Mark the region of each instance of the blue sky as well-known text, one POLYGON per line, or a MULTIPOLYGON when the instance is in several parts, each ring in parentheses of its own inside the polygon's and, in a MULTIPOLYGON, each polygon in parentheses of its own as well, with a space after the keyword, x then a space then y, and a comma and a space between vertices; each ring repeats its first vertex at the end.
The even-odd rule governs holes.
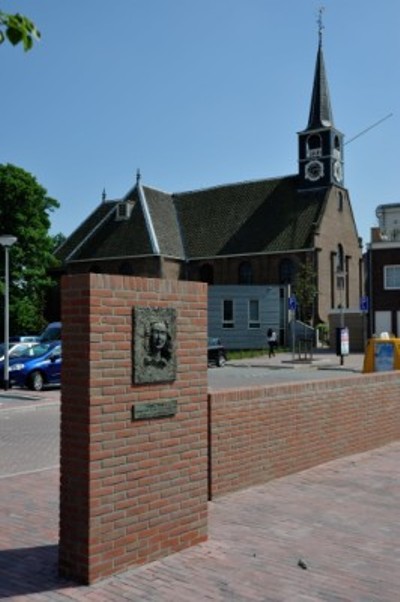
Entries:
MULTIPOLYGON (((1 10, 28 14, 42 32, 42 39, 29 54, 5 44, 0 47, 2 125, 0 139, 0 163, 11 163, 29 171, 62 207, 51 215, 53 233, 70 234, 99 203, 104 188, 109 199, 122 197, 133 184, 139 167, 143 183, 172 193, 222 184, 285 175, 297 172, 297 135, 307 124, 318 39, 317 15, 320 4, 313 0, 113 0, 0 0, 1 10)), ((371 227, 377 223, 375 209, 379 204, 400 202, 399 177, 400 33, 400 1, 394 0, 325 0, 323 43, 335 125, 345 136, 345 185, 349 190, 359 235, 368 242, 371 227), (350 139, 389 114, 394 114, 356 140, 350 139)))

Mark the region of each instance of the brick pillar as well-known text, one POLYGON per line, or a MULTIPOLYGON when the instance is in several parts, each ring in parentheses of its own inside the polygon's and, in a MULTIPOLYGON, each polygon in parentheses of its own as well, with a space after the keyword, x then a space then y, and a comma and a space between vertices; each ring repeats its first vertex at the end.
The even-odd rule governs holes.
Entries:
POLYGON ((87 584, 141 564, 146 563, 204 541, 207 535, 207 289, 205 284, 100 274, 83 274, 64 277, 62 284, 62 313, 63 363, 61 405, 60 574, 87 584), (133 383, 134 361, 134 307, 173 308, 176 316, 176 379, 170 382, 139 384, 133 383), (170 404, 176 402, 176 415, 135 420, 132 407, 151 402, 162 408, 170 404))

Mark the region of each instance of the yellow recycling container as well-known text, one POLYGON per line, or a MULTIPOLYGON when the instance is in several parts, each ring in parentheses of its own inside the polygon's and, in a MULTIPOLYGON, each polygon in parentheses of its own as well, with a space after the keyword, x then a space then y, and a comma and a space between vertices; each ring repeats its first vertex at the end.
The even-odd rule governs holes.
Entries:
POLYGON ((368 340, 365 352, 363 366, 363 373, 397 370, 400 370, 400 338, 396 338, 382 335, 378 338, 373 338, 368 340))

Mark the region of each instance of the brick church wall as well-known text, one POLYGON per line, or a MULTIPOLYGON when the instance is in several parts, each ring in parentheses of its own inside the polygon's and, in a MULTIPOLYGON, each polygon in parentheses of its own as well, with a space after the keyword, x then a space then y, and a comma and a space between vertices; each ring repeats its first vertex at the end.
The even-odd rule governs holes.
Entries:
POLYGON ((154 560, 205 540, 207 536, 207 289, 204 284, 100 274, 82 274, 64 277, 62 285, 63 359, 63 383, 61 397, 61 478, 59 570, 61 574, 84 583, 90 583, 132 567, 154 560), (174 308, 176 312, 176 379, 172 382, 137 385, 132 383, 132 312, 136 306, 174 308), (132 420, 132 407, 145 402, 162 402, 177 399, 177 413, 173 417, 132 420))

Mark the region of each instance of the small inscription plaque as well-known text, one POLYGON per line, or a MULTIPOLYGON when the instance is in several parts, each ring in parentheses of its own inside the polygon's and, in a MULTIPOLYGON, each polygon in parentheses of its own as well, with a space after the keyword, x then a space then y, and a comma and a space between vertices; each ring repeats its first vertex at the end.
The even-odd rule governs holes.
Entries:
POLYGON ((167 400, 162 402, 140 403, 137 404, 132 407, 132 420, 141 420, 174 416, 177 412, 177 400, 167 400))

